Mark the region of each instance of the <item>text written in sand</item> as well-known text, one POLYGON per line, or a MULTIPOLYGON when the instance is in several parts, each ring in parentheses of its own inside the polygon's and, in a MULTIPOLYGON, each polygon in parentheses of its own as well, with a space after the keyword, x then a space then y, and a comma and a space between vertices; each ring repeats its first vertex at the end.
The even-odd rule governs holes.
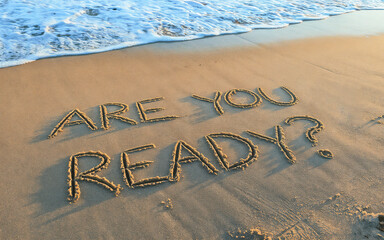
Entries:
MULTIPOLYGON (((191 144, 182 140, 177 140, 170 158, 170 166, 167 176, 157 176, 141 179, 135 178, 134 172, 150 166, 154 161, 145 160, 132 163, 129 156, 138 152, 156 149, 155 144, 149 144, 128 149, 121 152, 120 157, 121 179, 128 188, 134 188, 162 184, 168 182, 177 182, 181 180, 182 164, 197 162, 210 174, 216 175, 220 172, 214 165, 211 160, 205 156, 191 144)), ((108 130, 111 124, 110 120, 117 120, 130 125, 177 120, 180 116, 174 115, 166 115, 159 117, 151 117, 151 114, 165 110, 161 107, 155 107, 148 104, 158 104, 166 98, 156 97, 139 101, 135 104, 139 120, 132 119, 121 115, 129 111, 128 105, 123 103, 106 103, 99 106, 100 121, 101 125, 98 129, 93 119, 79 109, 74 109, 68 112, 57 124, 47 138, 53 138, 63 131, 65 127, 82 124, 86 126, 92 131, 99 129, 108 130), (118 108, 111 112, 110 107, 118 108), (72 120, 75 116, 78 120, 72 120)), ((99 151, 78 152, 70 157, 68 165, 68 202, 73 203, 79 199, 81 194, 79 182, 85 181, 98 184, 119 196, 122 187, 108 179, 97 174, 109 166, 111 159, 106 153, 99 151), (80 172, 78 167, 81 159, 91 159, 99 159, 99 164, 88 170, 80 172)), ((204 139, 216 158, 216 162, 226 171, 244 169, 257 160, 259 153, 258 147, 249 138, 228 132, 220 132, 206 135, 204 139), (244 146, 247 150, 246 157, 237 159, 228 159, 220 143, 220 139, 228 139, 244 146)), ((255 92, 247 89, 232 89, 225 92, 216 91, 212 98, 201 96, 193 93, 192 97, 197 101, 204 102, 211 105, 211 109, 219 115, 225 114, 223 102, 231 107, 245 109, 255 108, 262 104, 263 99, 275 105, 283 107, 293 106, 298 103, 298 98, 292 91, 285 87, 280 87, 289 97, 288 101, 278 101, 269 96, 263 89, 259 88, 255 92), (248 102, 240 101, 235 97, 238 93, 248 97, 248 102)), ((251 130, 245 130, 244 133, 248 136, 274 144, 279 148, 283 157, 293 164, 298 160, 287 144, 283 126, 275 125, 275 136, 267 136, 251 130)), ((304 120, 312 122, 315 126, 308 128, 305 135, 314 147, 319 142, 315 135, 324 128, 324 124, 315 117, 304 115, 298 115, 287 118, 284 123, 289 125, 298 120, 304 120)), ((332 158, 333 154, 328 149, 319 149, 318 154, 325 158, 332 158)))

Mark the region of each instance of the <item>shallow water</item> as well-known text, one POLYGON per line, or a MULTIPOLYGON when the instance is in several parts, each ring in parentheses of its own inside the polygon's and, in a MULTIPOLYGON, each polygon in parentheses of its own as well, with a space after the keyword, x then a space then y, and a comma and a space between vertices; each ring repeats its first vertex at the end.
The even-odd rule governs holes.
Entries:
POLYGON ((160 41, 175 41, 186 40, 228 33, 246 32, 256 28, 278 28, 307 20, 322 19, 330 16, 363 9, 384 9, 384 0, 318 0, 314 1, 306 0, 281 0, 277 1, 255 0, 150 0, 144 1, 140 0, 120 1, 116 0, 68 1, 52 0, 48 2, 33 0, 0 0, 0 67, 17 65, 45 57, 92 53, 160 41))

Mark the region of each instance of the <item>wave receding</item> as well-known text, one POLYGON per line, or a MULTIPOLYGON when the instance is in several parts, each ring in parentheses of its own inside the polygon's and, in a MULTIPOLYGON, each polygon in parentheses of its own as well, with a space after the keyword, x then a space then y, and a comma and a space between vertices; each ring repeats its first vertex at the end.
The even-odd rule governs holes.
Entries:
POLYGON ((64 1, 54 0, 47 2, 32 0, 0 0, 0 68, 17 65, 43 58, 56 56, 84 54, 99 52, 160 41, 174 41, 187 40, 222 34, 247 32, 257 28, 279 28, 304 21, 322 19, 327 17, 357 10, 374 9, 384 9, 384 0, 336 0, 319 0, 315 1, 305 0, 262 1, 240 0, 149 0, 145 1, 139 0, 124 1, 112 0, 64 1))

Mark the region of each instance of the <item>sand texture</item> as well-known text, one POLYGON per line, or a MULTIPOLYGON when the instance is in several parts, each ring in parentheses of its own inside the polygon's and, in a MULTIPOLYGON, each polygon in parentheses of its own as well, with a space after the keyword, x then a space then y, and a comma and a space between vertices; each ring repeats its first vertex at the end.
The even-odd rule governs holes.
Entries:
POLYGON ((384 35, 367 37, 333 37, 298 40, 276 44, 265 44, 191 53, 151 51, 151 47, 139 47, 92 55, 46 59, 20 66, 0 69, 0 148, 1 156, 0 239, 282 239, 384 239, 384 232, 380 230, 379 216, 384 210, 384 139, 384 71, 384 35))

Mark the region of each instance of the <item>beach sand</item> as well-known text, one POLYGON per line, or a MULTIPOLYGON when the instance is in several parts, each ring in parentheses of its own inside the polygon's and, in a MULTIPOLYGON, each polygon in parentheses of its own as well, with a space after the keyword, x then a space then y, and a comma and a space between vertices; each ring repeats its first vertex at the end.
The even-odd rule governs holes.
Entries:
MULTIPOLYGON (((322 37, 267 44, 247 44, 230 48, 186 52, 153 50, 157 46, 150 45, 91 55, 44 59, 21 66, 0 69, 1 151, 2 157, 0 220, 0 239, 229 239, 244 236, 254 240, 269 236, 276 239, 384 239, 384 233, 378 229, 378 214, 384 211, 384 152, 383 143, 384 126, 379 119, 384 113, 384 35, 365 37, 322 37), (218 172, 215 176, 198 161, 181 164, 180 180, 151 186, 130 188, 125 184, 120 166, 120 154, 127 149, 153 143, 157 148, 129 154, 131 163, 147 160, 154 161, 147 168, 132 170, 136 180, 170 174, 175 144, 180 140, 184 141, 205 156, 218 172), (78 180, 82 195, 77 202, 69 204, 67 179, 70 156, 91 150, 103 152, 111 158, 109 166, 96 174, 124 187, 118 197, 102 185, 78 180), (258 147, 258 158, 243 170, 224 170, 204 137, 210 134, 224 132, 239 135, 252 141, 258 147), (225 101, 224 94, 233 89, 246 89, 259 95, 258 88, 277 101, 287 102, 291 99, 280 87, 284 86, 293 92, 300 101, 290 106, 279 106, 263 98, 258 107, 246 108, 233 107, 225 101), (129 105, 129 111, 121 115, 136 121, 136 126, 111 118, 109 130, 102 129, 99 106, 106 103, 123 103, 129 105), (48 138, 55 127, 68 113, 77 108, 87 115, 99 129, 93 131, 85 124, 66 126, 54 137, 48 138), (285 133, 285 144, 296 157, 296 163, 290 163, 277 144, 259 139, 245 132, 249 131, 275 138, 275 128, 279 124, 285 133), (163 100, 141 104, 146 109, 163 107, 162 111, 147 113, 149 118, 168 116, 180 116, 174 120, 142 123, 135 102, 163 96, 163 100), (313 116, 325 126, 313 135, 318 141, 315 147, 305 134, 306 130, 317 125, 312 120, 298 119, 289 125, 283 121, 292 116, 313 116), (192 98, 193 94, 212 99, 217 91, 223 94, 219 103, 223 111, 221 116, 211 103, 192 98), (323 158, 316 152, 321 149, 328 149, 334 155, 332 159, 323 158)), ((244 143, 228 138, 216 138, 232 165, 248 155, 248 148, 244 143)), ((253 102, 253 98, 247 92, 237 92, 229 100, 237 104, 253 102)), ((78 158, 80 172, 98 165, 100 160, 90 158, 78 158)), ((181 156, 192 156, 184 149, 181 156)), ((108 107, 109 112, 119 107, 108 107)))

